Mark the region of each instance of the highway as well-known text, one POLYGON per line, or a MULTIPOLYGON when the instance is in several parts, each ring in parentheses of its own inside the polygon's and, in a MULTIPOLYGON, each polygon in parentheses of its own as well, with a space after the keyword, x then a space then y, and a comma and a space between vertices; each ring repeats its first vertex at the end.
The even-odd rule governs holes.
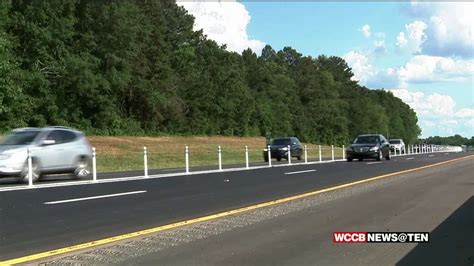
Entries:
MULTIPOLYGON (((436 153, 433 157, 426 154, 398 157, 388 161, 341 162, 255 169, 251 170, 115 182, 0 192, 0 261, 106 238, 247 206, 379 176, 434 164, 467 156, 469 153, 436 153)), ((383 231, 388 230, 431 231, 464 203, 472 205, 473 184, 472 177, 474 158, 470 157, 450 163, 385 178, 379 187, 367 187, 366 183, 354 186, 365 191, 333 196, 336 191, 310 197, 314 204, 305 202, 302 206, 291 206, 293 201, 270 207, 276 214, 264 209, 252 210, 266 212, 269 218, 260 220, 249 212, 240 220, 245 225, 232 226, 232 220, 224 225, 231 228, 214 235, 207 232, 217 232, 213 226, 198 230, 197 237, 199 241, 191 240, 162 249, 159 257, 148 248, 137 249, 132 261, 127 261, 128 256, 112 261, 99 260, 100 263, 149 264, 156 261, 165 264, 187 265, 194 260, 196 265, 213 264, 269 264, 304 265, 316 261, 326 265, 332 262, 349 263, 348 259, 355 254, 370 254, 359 258, 358 264, 376 264, 384 252, 394 249, 392 260, 395 264, 402 254, 414 245, 408 244, 390 249, 393 244, 372 244, 368 246, 344 245, 335 248, 332 242, 332 231, 383 231), (369 256, 374 249, 379 256, 369 256)))

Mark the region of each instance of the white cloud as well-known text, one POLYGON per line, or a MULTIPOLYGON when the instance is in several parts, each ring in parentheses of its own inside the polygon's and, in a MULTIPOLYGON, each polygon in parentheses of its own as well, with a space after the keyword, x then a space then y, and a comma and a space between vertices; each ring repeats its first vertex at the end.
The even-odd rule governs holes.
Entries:
POLYGON ((407 89, 392 89, 391 92, 414 109, 417 114, 420 121, 420 125, 430 134, 423 133, 424 138, 430 135, 447 135, 460 134, 469 137, 473 135, 474 117, 474 109, 470 108, 462 108, 456 111, 456 101, 450 96, 437 93, 433 93, 428 95, 422 92, 416 91, 411 91, 407 89))
POLYGON ((227 45, 227 50, 234 51, 240 53, 245 49, 250 48, 256 53, 260 53, 265 45, 265 43, 259 40, 252 39, 248 36, 247 29, 247 25, 249 24, 251 17, 243 4, 235 1, 215 2, 190 2, 178 1, 178 5, 182 6, 191 14, 195 17, 195 30, 203 29, 204 34, 221 45, 227 45))
POLYGON ((437 2, 430 3, 422 2, 424 3, 411 4, 408 13, 413 16, 424 21, 427 25, 426 32, 426 40, 421 46, 423 53, 431 55, 442 56, 460 56, 466 58, 470 58, 474 57, 474 15, 474 2, 458 2, 454 3, 444 2, 445 3, 437 2))
POLYGON ((427 29, 427 24, 422 21, 415 21, 405 25, 406 32, 400 32, 398 36, 396 45, 400 48, 404 49, 411 53, 417 53, 421 52, 421 45, 425 42, 426 38, 425 30, 427 29))
POLYGON ((444 81, 461 81, 473 78, 474 68, 474 60, 457 60, 450 58, 433 56, 423 55, 418 55, 413 57, 403 66, 398 69, 398 73, 401 86, 406 87, 406 84, 410 82, 414 83, 444 81))
POLYGON ((397 41, 396 45, 399 47, 405 47, 408 42, 408 39, 406 37, 404 32, 400 32, 398 36, 397 37, 397 41))
POLYGON ((374 43, 375 48, 374 51, 376 54, 382 54, 386 52, 385 41, 383 40, 375 40, 374 43))
POLYGON ((460 118, 469 118, 474 119, 474 109, 470 108, 463 108, 459 110, 455 113, 456 118, 457 117, 460 118))
POLYGON ((363 36, 367 38, 371 36, 370 27, 370 26, 366 24, 367 25, 361 26, 363 27, 359 30, 362 32, 363 36))
POLYGON ((343 57, 348 64, 352 69, 352 71, 354 75, 352 79, 355 80, 359 81, 363 84, 365 84, 368 79, 372 77, 375 73, 373 68, 371 64, 370 64, 368 60, 368 56, 362 53, 355 51, 350 51, 350 52, 343 56, 343 57))

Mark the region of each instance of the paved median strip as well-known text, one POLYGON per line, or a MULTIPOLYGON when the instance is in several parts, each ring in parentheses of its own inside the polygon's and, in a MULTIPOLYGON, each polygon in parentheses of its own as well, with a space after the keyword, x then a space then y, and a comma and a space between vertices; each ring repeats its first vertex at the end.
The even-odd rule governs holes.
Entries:
POLYGON ((314 169, 313 169, 311 170, 298 171, 292 172, 288 172, 284 174, 286 175, 290 175, 304 173, 314 172, 318 170, 314 169))
POLYGON ((45 205, 50 205, 66 203, 81 201, 91 200, 98 199, 114 197, 124 196, 128 195, 145 193, 148 191, 143 190, 141 191, 134 191, 121 193, 111 194, 96 196, 80 198, 71 199, 63 200, 56 201, 44 202, 45 205))
POLYGON ((474 155, 471 155, 424 166, 369 178, 353 182, 306 193, 279 199, 245 207, 205 216, 147 229, 130 233, 97 240, 76 245, 25 256, 4 261, 0 261, 0 265, 7 265, 30 262, 36 260, 42 259, 84 249, 98 246, 136 237, 180 227, 187 225, 215 219, 248 211, 283 203, 308 197, 353 186, 378 180, 385 178, 409 173, 442 165, 466 159, 474 158, 474 155))

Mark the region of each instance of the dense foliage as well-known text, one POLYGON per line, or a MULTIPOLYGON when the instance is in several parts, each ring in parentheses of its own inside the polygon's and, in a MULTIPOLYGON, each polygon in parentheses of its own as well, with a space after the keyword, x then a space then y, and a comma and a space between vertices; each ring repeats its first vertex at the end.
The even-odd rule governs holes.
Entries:
POLYGON ((346 62, 338 57, 320 56, 316 58, 302 55, 289 46, 278 52, 266 45, 260 56, 248 49, 241 54, 230 52, 205 37, 201 31, 193 31, 194 18, 172 1, 99 1, 87 0, 53 1, 16 0, 9 2, 0 0, 0 132, 23 126, 67 125, 95 134, 114 135, 175 134, 254 136, 270 133, 274 136, 295 135, 306 141, 324 143, 344 143, 361 133, 377 133, 405 139, 409 143, 415 141, 420 133, 415 112, 407 105, 387 91, 365 89, 351 79, 353 75, 346 62))
POLYGON ((429 137, 425 139, 421 139, 417 142, 422 143, 427 143, 439 145, 445 145, 458 146, 463 145, 470 146, 474 146, 474 136, 469 139, 460 135, 457 134, 453 136, 443 137, 436 136, 432 137, 429 137))

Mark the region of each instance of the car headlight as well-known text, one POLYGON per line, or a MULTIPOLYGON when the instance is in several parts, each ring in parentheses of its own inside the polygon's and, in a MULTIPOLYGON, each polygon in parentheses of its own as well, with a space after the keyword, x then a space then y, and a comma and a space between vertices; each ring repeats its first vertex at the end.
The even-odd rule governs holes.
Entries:
POLYGON ((286 151, 289 149, 286 147, 282 147, 284 148, 279 148, 279 150, 286 151))
POLYGON ((12 156, 9 154, 0 154, 0 160, 5 160, 10 158, 12 156))
POLYGON ((368 150, 371 151, 378 151, 379 147, 375 146, 376 147, 372 147, 368 150))

